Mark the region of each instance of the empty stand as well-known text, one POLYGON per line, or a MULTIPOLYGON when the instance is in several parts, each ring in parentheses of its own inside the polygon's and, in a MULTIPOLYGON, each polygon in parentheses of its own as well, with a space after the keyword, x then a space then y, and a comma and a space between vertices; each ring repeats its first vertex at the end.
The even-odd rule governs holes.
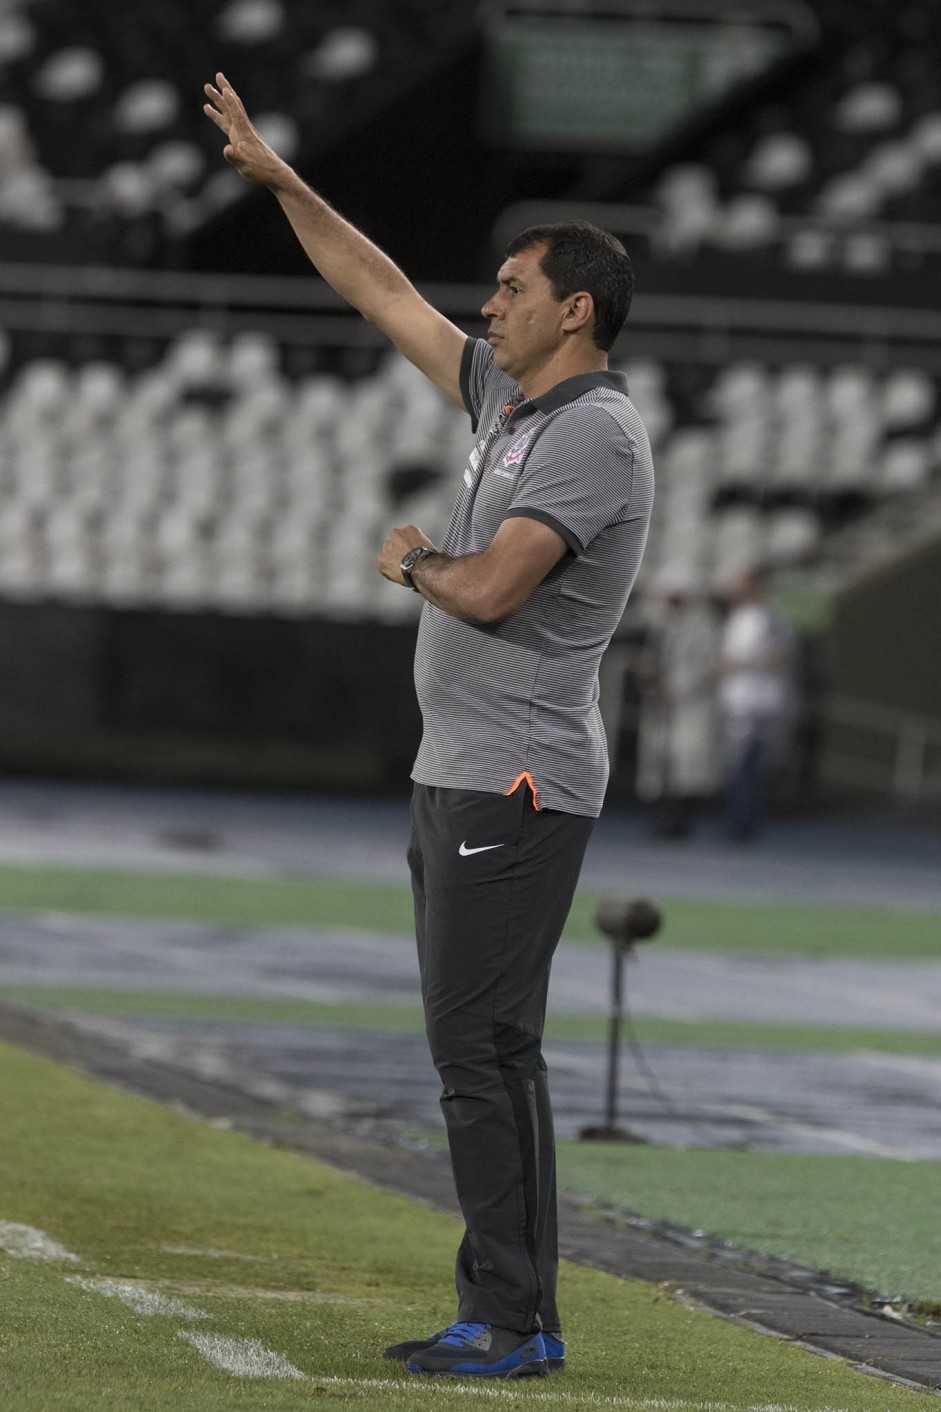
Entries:
POLYGON ((175 263, 171 251, 247 190, 234 172, 221 170, 217 135, 202 115, 203 84, 222 67, 237 84, 265 137, 288 161, 316 152, 334 140, 361 108, 370 108, 378 91, 390 94, 428 61, 428 56, 474 25, 474 11, 445 0, 350 0, 311 5, 301 0, 166 0, 160 7, 121 6, 98 0, 77 6, 61 0, 35 5, 12 0, 0 10, 0 68, 4 98, 0 111, 0 247, 10 256, 136 264, 175 263))
MULTIPOLYGON (((191 328, 155 347, 153 362, 135 371, 107 359, 26 358, 11 372, 0 410, 0 592, 11 596, 234 611, 394 617, 414 615, 418 601, 383 582, 374 569, 378 546, 389 525, 413 521, 440 538, 472 439, 466 416, 438 395, 415 369, 394 353, 380 356, 357 377, 322 371, 291 377, 287 352, 271 335, 247 331, 227 339, 207 328, 191 328)), ((662 572, 691 568, 714 593, 723 593, 741 568, 760 559, 782 568, 812 565, 828 535, 889 501, 910 499, 938 482, 941 427, 936 381, 915 367, 878 373, 862 364, 765 363, 749 358, 717 367, 641 359, 624 364, 632 394, 649 427, 657 462, 658 490, 648 551, 638 588, 642 595, 662 572)))

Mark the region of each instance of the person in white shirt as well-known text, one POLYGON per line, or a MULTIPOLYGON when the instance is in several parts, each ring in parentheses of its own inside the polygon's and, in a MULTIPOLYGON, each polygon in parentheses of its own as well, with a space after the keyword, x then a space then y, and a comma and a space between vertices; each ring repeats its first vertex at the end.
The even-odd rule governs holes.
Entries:
POLYGON ((738 579, 733 596, 733 606, 725 623, 719 660, 719 699, 723 721, 730 838, 743 842, 755 839, 762 825, 771 770, 783 752, 791 709, 792 634, 767 601, 765 575, 759 568, 750 568, 738 579))
POLYGON ((661 623, 653 635, 642 669, 644 681, 638 736, 637 794, 655 807, 655 831, 664 838, 685 839, 692 828, 698 803, 718 793, 721 783, 716 665, 719 648, 719 625, 717 616, 692 572, 679 568, 662 572, 657 587, 663 601, 661 623))

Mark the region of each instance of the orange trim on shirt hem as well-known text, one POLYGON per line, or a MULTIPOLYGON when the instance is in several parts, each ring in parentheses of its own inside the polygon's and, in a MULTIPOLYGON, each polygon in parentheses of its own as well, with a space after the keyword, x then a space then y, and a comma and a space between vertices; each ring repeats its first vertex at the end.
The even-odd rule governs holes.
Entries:
POLYGON ((524 782, 528 785, 532 794, 533 807, 537 811, 541 810, 538 800, 538 790, 532 775, 529 771, 523 771, 517 777, 509 789, 504 792, 504 797, 512 796, 524 782))

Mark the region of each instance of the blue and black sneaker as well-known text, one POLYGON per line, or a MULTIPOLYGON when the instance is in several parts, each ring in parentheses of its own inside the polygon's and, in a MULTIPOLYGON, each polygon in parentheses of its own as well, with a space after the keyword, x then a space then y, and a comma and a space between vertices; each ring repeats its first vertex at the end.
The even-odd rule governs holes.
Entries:
MULTIPOLYGON (((439 1342, 457 1326, 451 1325, 424 1339, 405 1341, 387 1347, 382 1354, 385 1359, 406 1362, 415 1354, 423 1352, 439 1342)), ((542 1336, 546 1351, 548 1369, 550 1373, 562 1371, 565 1366, 565 1344, 560 1334, 544 1332, 542 1336)))
POLYGON ((549 1373, 563 1371, 565 1366, 565 1344, 559 1333, 548 1333, 543 1331, 543 1339, 546 1350, 549 1373))
POLYGON ((539 1332, 528 1335, 482 1323, 463 1322, 451 1325, 433 1345, 408 1357, 405 1370, 414 1373, 463 1377, 481 1376, 508 1379, 530 1376, 547 1376, 548 1363, 543 1335, 539 1332))
POLYGON ((382 1355, 384 1359, 406 1362, 412 1355, 423 1351, 431 1347, 438 1342, 456 1326, 450 1325, 423 1339, 403 1341, 385 1348, 382 1355))

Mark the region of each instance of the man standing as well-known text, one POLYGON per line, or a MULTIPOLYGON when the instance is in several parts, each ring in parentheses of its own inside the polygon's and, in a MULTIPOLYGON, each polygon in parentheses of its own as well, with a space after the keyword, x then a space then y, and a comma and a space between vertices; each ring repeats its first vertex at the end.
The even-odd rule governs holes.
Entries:
POLYGON ((794 639, 787 625, 777 616, 767 599, 765 576, 761 569, 753 566, 741 574, 733 589, 732 606, 724 626, 719 660, 720 694, 725 740, 729 838, 743 844, 754 840, 761 829, 771 771, 784 753, 792 704, 791 675, 794 639))
POLYGON ((598 662, 623 612, 643 551, 654 488, 649 443, 621 376, 607 372, 607 355, 628 313, 633 283, 630 261, 618 240, 584 222, 530 229, 513 241, 483 314, 490 324, 486 340, 469 339, 424 300, 393 263, 304 184, 263 142, 222 74, 207 89, 206 113, 229 139, 223 155, 242 175, 271 189, 320 274, 470 416, 477 437, 440 550, 415 525, 392 529, 380 552, 382 575, 425 598, 416 652, 416 682, 425 730, 413 773, 411 867, 427 1037, 439 1077, 455 1182, 467 1228, 457 1256, 458 1321, 430 1337, 386 1349, 415 1373, 501 1377, 538 1375, 565 1362, 556 1294, 557 1256, 554 1137, 541 1040, 550 967, 607 781, 607 755, 598 704, 598 662))

